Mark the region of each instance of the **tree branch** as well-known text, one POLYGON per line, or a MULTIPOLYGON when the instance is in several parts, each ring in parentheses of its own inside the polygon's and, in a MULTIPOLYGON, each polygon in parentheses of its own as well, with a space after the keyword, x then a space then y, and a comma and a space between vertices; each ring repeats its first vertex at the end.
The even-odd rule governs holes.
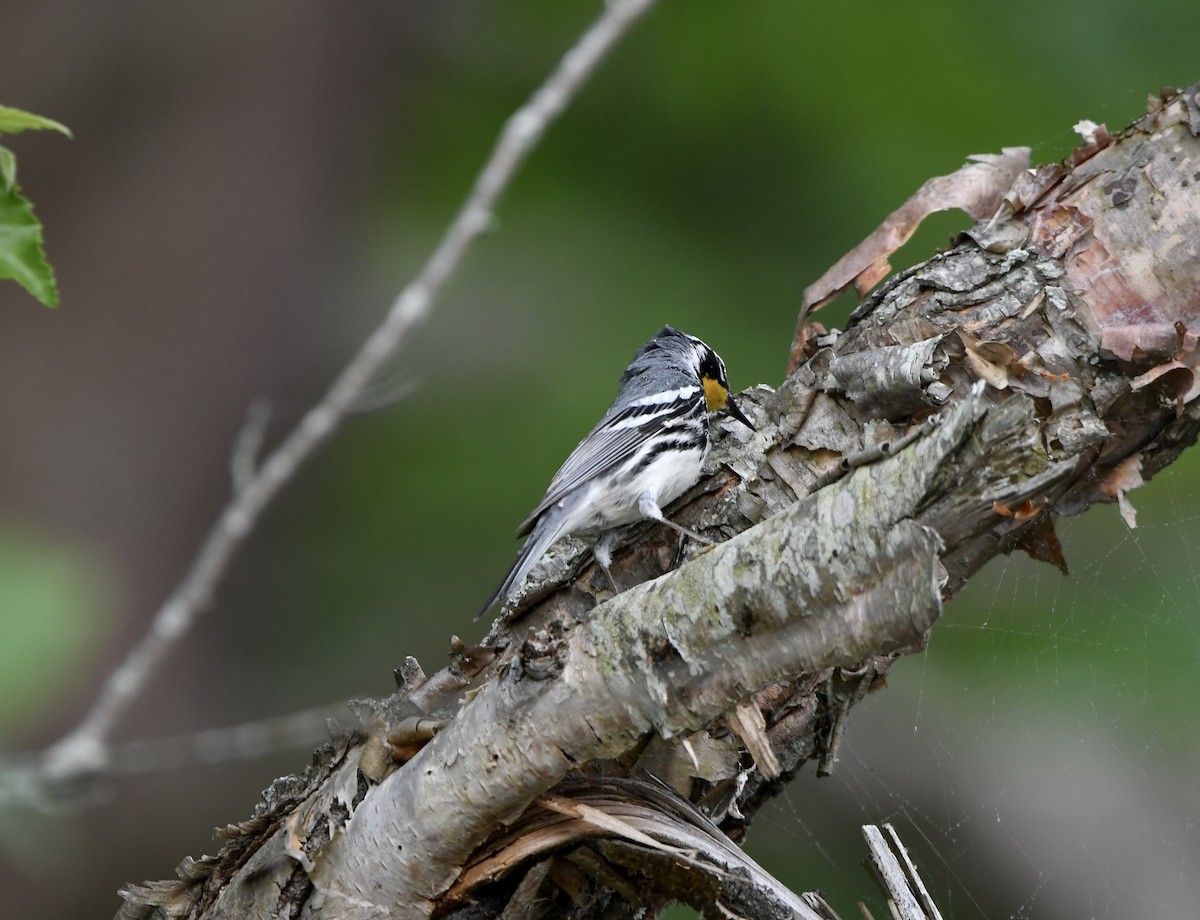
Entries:
MULTIPOLYGON (((305 780, 268 796, 256 818, 234 830, 222 856, 181 867, 181 881, 125 890, 127 918, 158 904, 174 916, 245 916, 295 908, 347 917, 424 917, 449 907, 442 899, 492 852, 498 835, 569 774, 630 775, 650 765, 737 840, 760 803, 779 790, 748 763, 722 715, 748 700, 762 713, 763 734, 785 778, 807 759, 831 763, 846 711, 879 681, 893 655, 919 646, 942 606, 990 557, 1016 549, 1059 563, 1053 518, 1121 497, 1178 455, 1200 432, 1200 227, 1200 116, 1194 102, 1199 85, 1166 99, 1116 139, 1103 133, 1066 163, 1019 176, 1000 214, 970 230, 955 248, 898 275, 860 307, 843 335, 803 336, 807 359, 775 393, 761 388, 748 395, 759 433, 740 444, 727 436, 712 453, 709 478, 685 497, 674 519, 726 542, 671 572, 675 541, 660 528, 641 526, 614 565, 623 584, 654 578, 611 599, 577 548, 559 551, 480 649, 456 645, 451 666, 428 679, 415 668, 394 698, 364 707, 363 734, 331 745, 305 780), (892 348, 912 350, 893 365, 906 370, 859 387, 838 362, 892 348), (429 742, 400 729, 417 718, 449 721, 429 742)), ((540 862, 513 866, 468 892, 521 905, 522 917, 560 916, 569 881, 558 882, 540 862)), ((628 890, 625 864, 613 859, 601 893, 628 890)), ((615 916, 600 895, 574 910, 576 916, 615 916)))
POLYGON ((76 727, 47 749, 36 771, 4 786, 23 795, 44 795, 58 788, 73 787, 106 770, 110 757, 108 738, 116 724, 178 642, 205 609, 234 556, 258 522, 264 510, 296 472, 338 428, 417 325, 427 317, 437 295, 476 238, 488 228, 494 208, 517 171, 552 122, 568 107, 578 90, 637 19, 653 4, 654 0, 609 0, 604 10, 533 96, 508 120, 465 202, 415 279, 398 294, 382 324, 374 330, 322 397, 257 469, 248 469, 241 449, 235 451, 235 491, 185 575, 153 619, 149 630, 100 688, 91 709, 76 727))

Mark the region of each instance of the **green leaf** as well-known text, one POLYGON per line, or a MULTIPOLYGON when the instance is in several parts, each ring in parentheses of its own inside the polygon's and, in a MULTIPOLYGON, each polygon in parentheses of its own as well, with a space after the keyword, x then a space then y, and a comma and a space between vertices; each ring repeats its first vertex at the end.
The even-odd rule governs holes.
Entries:
POLYGON ((58 291, 52 270, 45 258, 41 225, 33 214, 32 206, 14 183, 6 188, 0 189, 0 279, 14 279, 34 297, 48 307, 56 307, 58 303, 58 291))
POLYGON ((53 120, 17 109, 5 106, 0 106, 0 134, 11 133, 18 133, 25 130, 53 130, 58 131, 69 137, 72 136, 70 130, 62 124, 53 120))
POLYGON ((15 185, 16 171, 16 161, 15 156, 11 151, 4 147, 0 147, 0 190, 6 191, 15 185))
MULTIPOLYGON (((14 279, 45 306, 54 307, 58 305, 58 289, 52 271, 45 257, 41 225, 33 214, 31 203, 21 194, 16 182, 16 158, 10 150, 0 147, 0 279, 14 279)), ((71 137, 71 131, 59 122, 7 106, 0 106, 0 135, 17 133, 27 130, 54 130, 71 137)))

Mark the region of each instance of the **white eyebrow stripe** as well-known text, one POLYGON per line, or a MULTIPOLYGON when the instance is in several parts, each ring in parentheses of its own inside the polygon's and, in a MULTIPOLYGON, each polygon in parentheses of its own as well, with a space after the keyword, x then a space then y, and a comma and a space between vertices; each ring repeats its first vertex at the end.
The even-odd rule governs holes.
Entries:
POLYGON ((690 385, 673 390, 661 392, 642 397, 633 401, 630 406, 640 406, 673 403, 677 401, 684 400, 696 395, 700 392, 700 387, 690 385))

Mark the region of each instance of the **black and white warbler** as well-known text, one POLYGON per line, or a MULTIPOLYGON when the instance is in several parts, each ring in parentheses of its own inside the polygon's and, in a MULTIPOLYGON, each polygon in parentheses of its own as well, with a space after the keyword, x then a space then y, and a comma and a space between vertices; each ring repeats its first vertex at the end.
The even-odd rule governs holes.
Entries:
POLYGON ((520 527, 517 536, 529 535, 512 568, 482 609, 479 616, 521 584, 545 552, 561 538, 573 534, 594 540, 593 554, 612 582, 609 567, 619 528, 642 519, 655 520, 704 543, 711 542, 664 517, 661 509, 697 482, 710 445, 707 413, 723 410, 753 430, 753 426, 732 399, 723 360, 703 341, 666 325, 641 348, 623 374, 615 400, 596 427, 578 445, 552 479, 545 496, 520 527))

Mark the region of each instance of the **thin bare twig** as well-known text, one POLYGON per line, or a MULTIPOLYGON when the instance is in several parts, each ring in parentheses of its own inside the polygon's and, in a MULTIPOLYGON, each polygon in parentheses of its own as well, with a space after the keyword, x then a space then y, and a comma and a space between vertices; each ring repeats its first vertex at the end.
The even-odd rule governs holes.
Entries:
POLYGON ((579 89, 632 24, 653 4, 654 0, 609 0, 601 14, 528 101, 507 121, 475 184, 439 243, 414 280, 398 294, 382 324, 374 330, 327 391, 260 466, 244 476, 181 581, 154 617, 149 630, 100 688, 93 706, 77 726, 44 752, 41 769, 45 781, 57 782, 83 778, 108 769, 111 753, 107 737, 166 656, 206 608, 231 559, 257 523, 264 509, 301 466, 335 431, 385 365, 392 359, 414 327, 428 316, 434 300, 475 239, 489 227, 494 207, 517 171, 552 122, 567 108, 579 89))
MULTIPOLYGON (((329 737, 331 724, 349 715, 346 703, 338 703, 248 722, 162 737, 112 743, 107 748, 106 777, 121 777, 240 760, 257 759, 275 751, 312 748, 329 737)), ((49 810, 84 807, 107 800, 108 792, 89 783, 74 783, 67 776, 59 786, 49 784, 37 755, 19 755, 0 764, 0 808, 14 805, 49 810)), ((93 773, 82 780, 95 778, 93 773)))
POLYGON ((911 888, 925 910, 930 920, 943 920, 941 915, 906 848, 892 824, 886 822, 883 826, 889 836, 893 850, 904 867, 906 876, 909 880, 911 888))
POLYGON ((253 401, 248 408, 245 422, 235 441, 230 460, 231 478, 235 495, 243 490, 252 482, 258 457, 264 441, 271 414, 270 402, 262 397, 253 401))
POLYGON ((871 865, 874 869, 876 880, 887 897, 890 909, 897 920, 942 920, 941 915, 928 892, 898 835, 890 824, 883 824, 888 836, 875 825, 863 825, 862 830, 870 852, 871 865))
POLYGON ((349 718, 346 704, 339 703, 243 723, 160 738, 140 739, 111 745, 108 771, 111 776, 128 776, 179 768, 197 764, 211 764, 260 758, 269 753, 285 749, 312 748, 328 738, 332 721, 349 718))

